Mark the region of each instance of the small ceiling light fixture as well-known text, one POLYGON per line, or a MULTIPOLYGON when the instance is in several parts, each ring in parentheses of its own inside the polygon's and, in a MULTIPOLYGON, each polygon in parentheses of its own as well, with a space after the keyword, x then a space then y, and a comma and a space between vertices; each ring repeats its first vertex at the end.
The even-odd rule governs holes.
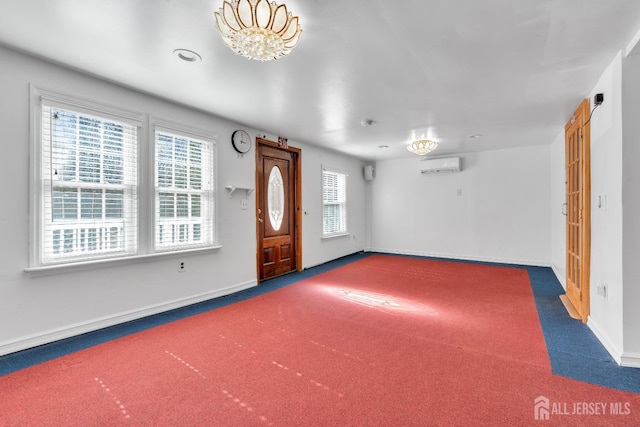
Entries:
POLYGON ((365 119, 367 120, 362 120, 360 123, 362 127, 368 127, 372 126, 375 122, 374 120, 370 119, 365 119))
POLYGON ((224 2, 219 12, 215 12, 216 25, 225 44, 237 54, 252 59, 260 61, 276 60, 289 54, 297 44, 302 31, 299 24, 299 18, 288 11, 286 5, 281 5, 265 0, 233 0, 224 2))
POLYGON ((468 137, 471 139, 477 139, 483 137, 483 134, 479 133, 475 134, 473 134, 468 137))
POLYGON ((387 149, 390 147, 387 145, 379 145, 378 148, 381 149, 387 149))
POLYGON ((187 62, 199 62, 203 59, 202 58, 199 54, 193 51, 186 49, 175 49, 173 52, 175 56, 179 58, 181 60, 187 62))
POLYGON ((417 140, 407 144, 407 150, 418 155, 425 155, 437 148, 438 143, 432 140, 424 139, 420 139, 422 140, 417 140))

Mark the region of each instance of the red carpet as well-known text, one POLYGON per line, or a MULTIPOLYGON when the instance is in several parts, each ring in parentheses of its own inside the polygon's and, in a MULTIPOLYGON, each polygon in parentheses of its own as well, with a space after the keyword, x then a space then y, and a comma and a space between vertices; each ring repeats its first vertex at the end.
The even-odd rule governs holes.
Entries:
POLYGON ((621 392, 552 375, 527 274, 524 270, 375 255, 265 295, 116 340, 48 362, 0 378, 0 426, 76 426, 135 425, 160 426, 379 426, 438 425, 640 425, 640 395, 621 392), (534 400, 543 395, 542 416, 548 408, 549 420, 537 421, 534 416, 534 400))

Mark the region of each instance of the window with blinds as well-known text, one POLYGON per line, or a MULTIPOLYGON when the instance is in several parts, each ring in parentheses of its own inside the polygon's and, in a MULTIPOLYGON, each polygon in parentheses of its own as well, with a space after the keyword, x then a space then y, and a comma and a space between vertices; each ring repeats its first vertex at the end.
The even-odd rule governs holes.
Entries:
POLYGON ((59 106, 45 100, 42 105, 41 142, 42 155, 41 164, 41 202, 42 210, 40 255, 42 264, 49 264, 135 254, 137 250, 137 152, 138 130, 136 125, 120 120, 59 106))
POLYGON ((30 151, 30 247, 28 272, 38 274, 65 271, 87 263, 99 265, 99 261, 125 260, 186 250, 218 250, 216 234, 214 176, 215 154, 215 134, 171 123, 148 118, 144 113, 98 103, 30 86, 32 129, 30 151), (141 139, 141 135, 148 135, 150 150, 141 139))
POLYGON ((213 146, 212 142, 156 128, 155 135, 156 182, 155 203, 155 248, 160 251, 193 248, 213 245, 215 241, 213 146))
POLYGON ((347 204, 346 189, 347 175, 343 173, 329 170, 323 169, 322 173, 323 215, 323 237, 330 237, 347 233, 347 204))

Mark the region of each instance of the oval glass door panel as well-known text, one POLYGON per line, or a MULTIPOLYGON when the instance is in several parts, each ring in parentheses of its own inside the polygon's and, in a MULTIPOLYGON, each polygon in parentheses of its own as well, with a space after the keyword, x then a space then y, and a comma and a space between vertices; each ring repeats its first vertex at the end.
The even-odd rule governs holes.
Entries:
POLYGON ((285 197, 284 191, 283 178, 279 168, 275 165, 269 174, 267 196, 269 218, 271 225, 274 230, 279 230, 282 224, 283 215, 284 211, 285 197))

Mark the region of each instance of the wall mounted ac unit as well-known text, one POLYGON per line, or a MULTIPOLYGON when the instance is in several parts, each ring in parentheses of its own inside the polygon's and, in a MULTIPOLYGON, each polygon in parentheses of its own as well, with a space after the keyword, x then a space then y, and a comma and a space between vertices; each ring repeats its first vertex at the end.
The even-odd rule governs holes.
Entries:
POLYGON ((461 163, 459 157, 454 157, 450 158, 444 158, 430 159, 422 161, 420 169, 420 173, 429 173, 452 172, 459 172, 461 169, 461 163))

